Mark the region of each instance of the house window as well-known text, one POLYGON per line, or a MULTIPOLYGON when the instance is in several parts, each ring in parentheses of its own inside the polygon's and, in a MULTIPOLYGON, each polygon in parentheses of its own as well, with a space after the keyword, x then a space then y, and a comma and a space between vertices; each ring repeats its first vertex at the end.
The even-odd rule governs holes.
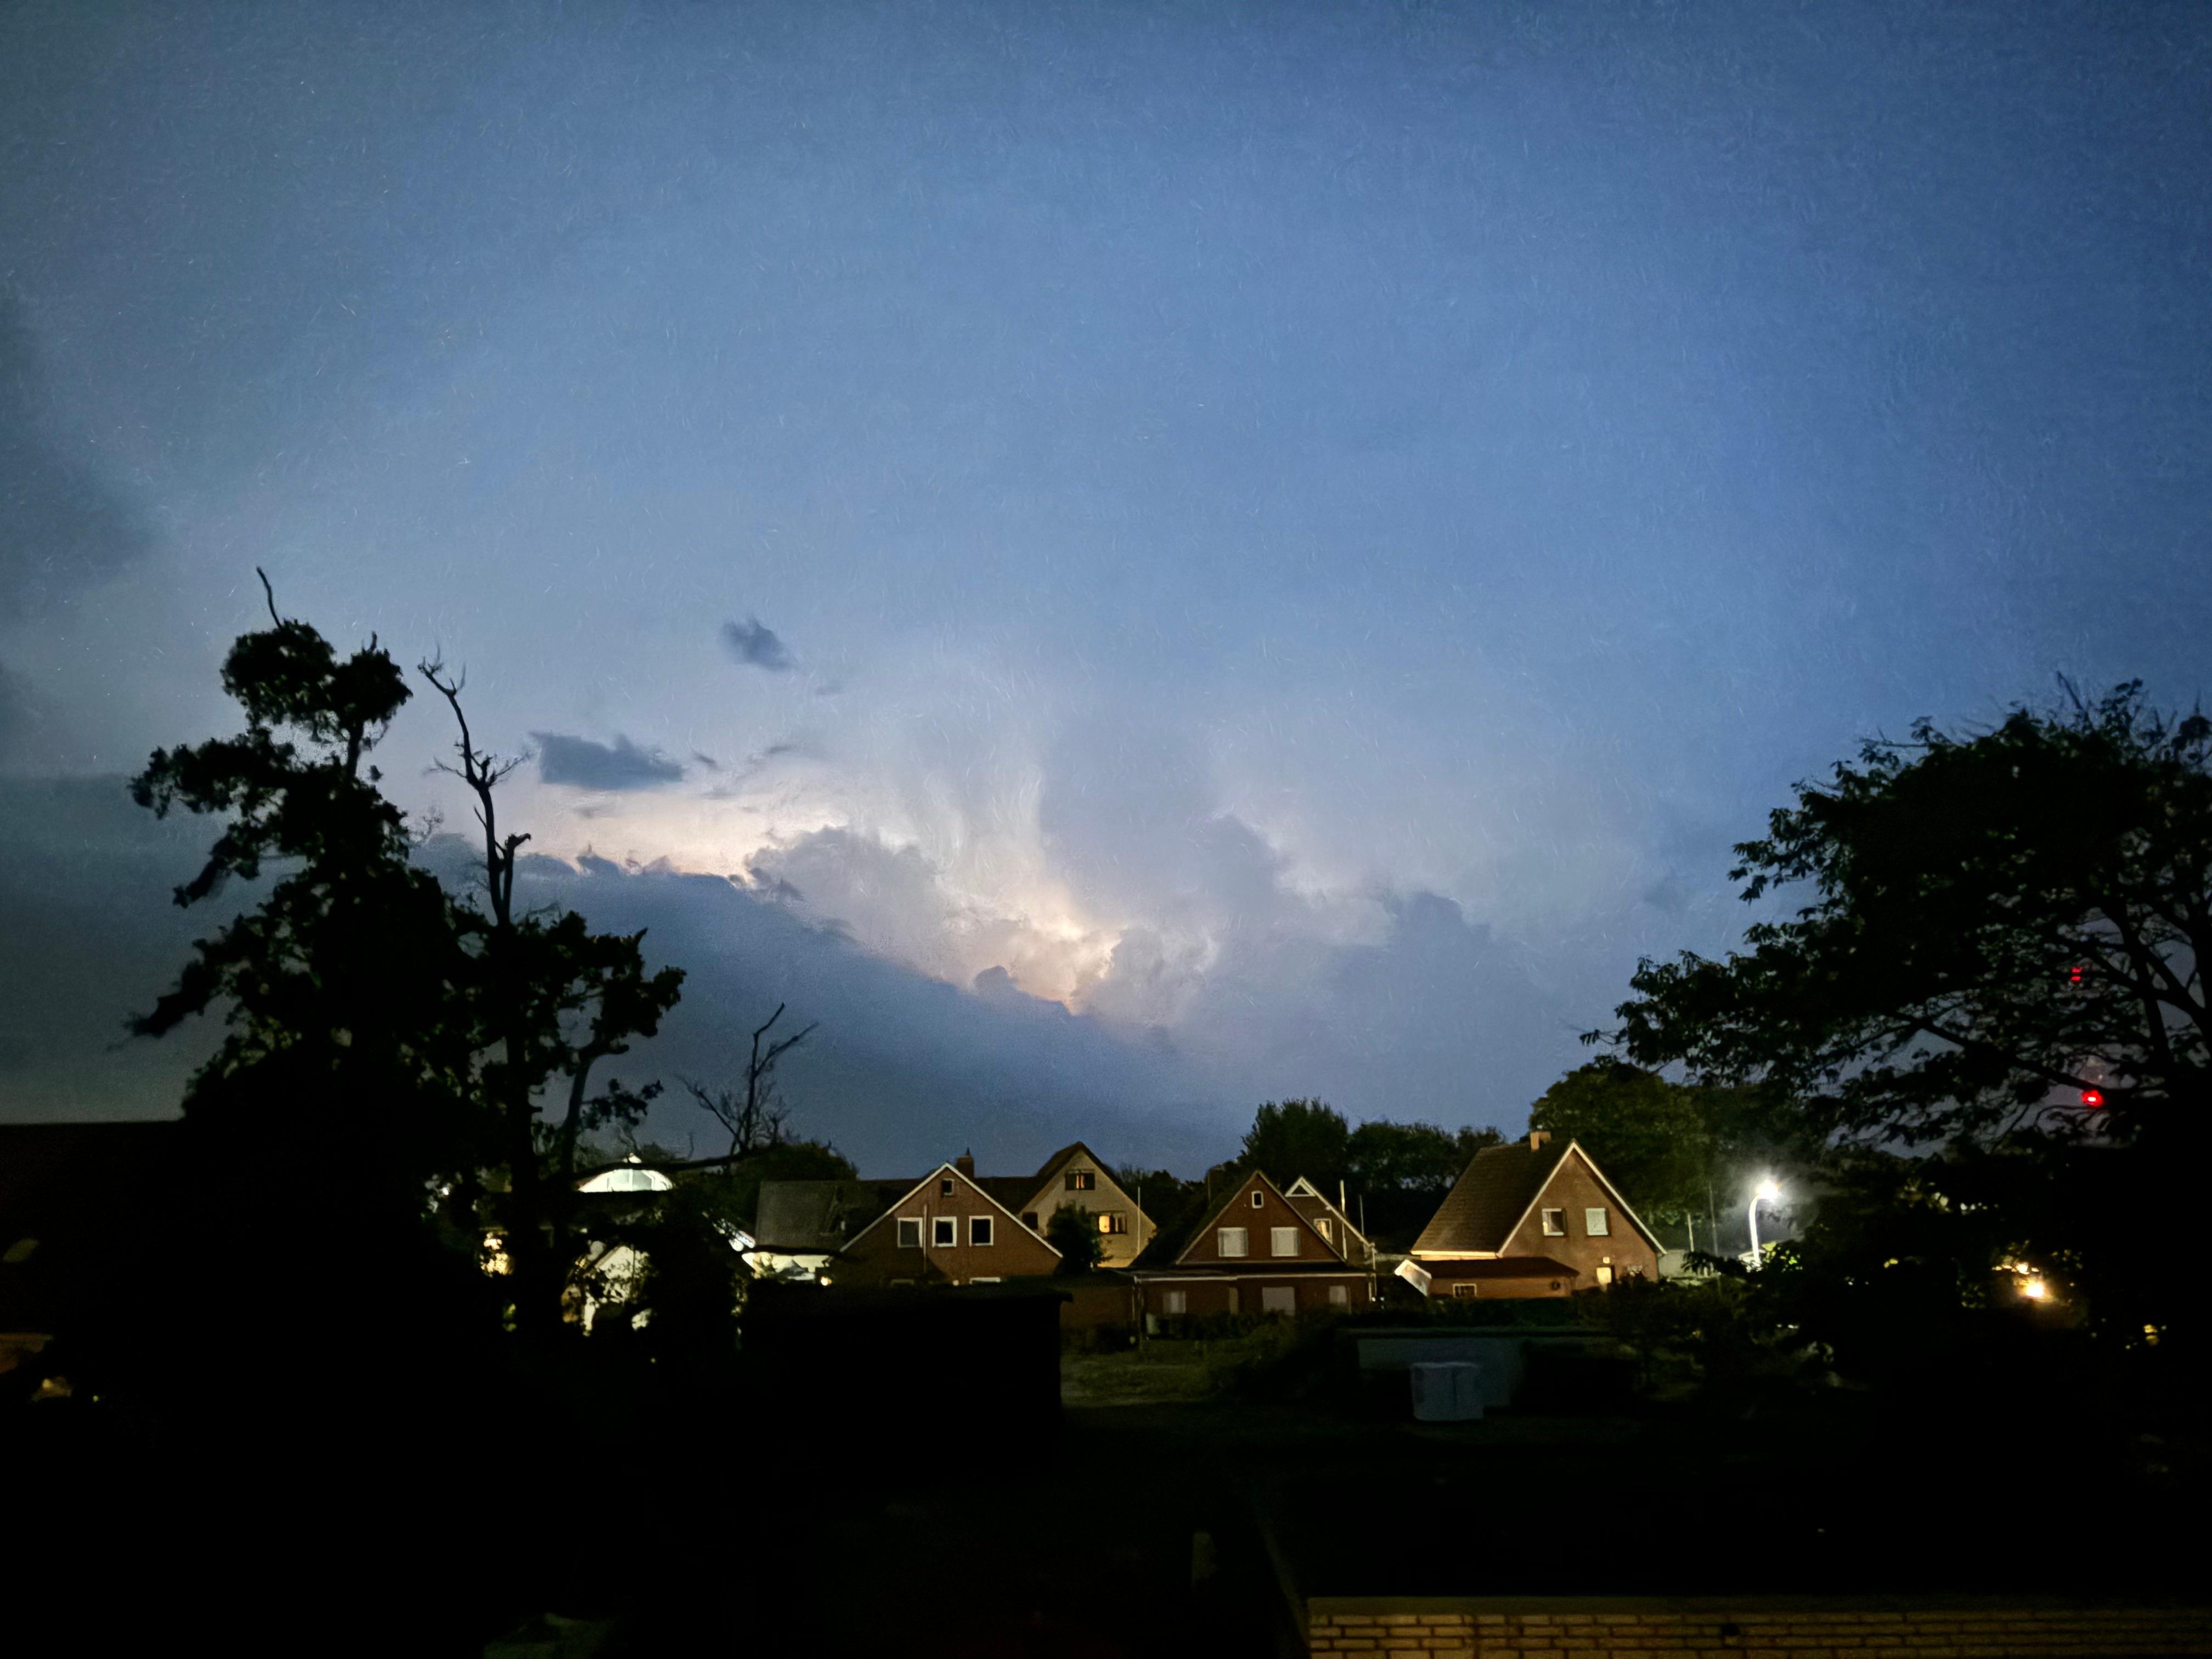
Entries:
POLYGON ((1267 1315, 1293 1315, 1296 1311, 1296 1291, 1294 1286, 1264 1286, 1261 1290, 1261 1311, 1267 1315))
POLYGON ((950 1177, 944 1177, 939 1180, 939 1196, 951 1196, 955 1194, 956 1189, 955 1179, 950 1177))
POLYGON ((1609 1236, 1609 1220, 1606 1207, 1597 1206, 1585 1209, 1585 1232, 1587 1237, 1600 1237, 1609 1236))
POLYGON ((1244 1257, 1249 1255, 1249 1233, 1247 1229, 1240 1227, 1223 1227, 1218 1231, 1218 1254, 1224 1257, 1244 1257))
POLYGON ((1241 1299, 1238 1287, 1232 1285, 1226 1291, 1226 1312, 1232 1316, 1238 1315, 1241 1310, 1241 1299))
POLYGON ((1348 1286, 1341 1284, 1332 1284, 1328 1288, 1328 1302, 1330 1306, 1339 1308, 1348 1307, 1349 1300, 1348 1286))
POLYGON ((988 1216, 975 1216, 969 1219, 969 1242, 971 1245, 988 1247, 994 1244, 994 1218, 988 1216))
POLYGON ((1182 1316, 1187 1312, 1187 1292, 1180 1289, 1164 1291, 1162 1295, 1162 1312, 1170 1316, 1182 1316))
POLYGON ((1565 1237, 1564 1210, 1558 1208, 1546 1208, 1541 1212, 1542 1234, 1547 1237, 1565 1237))
POLYGON ((1072 1192, 1094 1191, 1096 1184, 1096 1171, 1085 1170, 1068 1171, 1065 1177, 1065 1190, 1072 1192))
POLYGON ((1264 1200, 1263 1193, 1259 1189, 1255 1188, 1250 1194, 1251 1206, 1255 1208, 1263 1207, 1264 1200))
POLYGON ((933 1245, 941 1248, 951 1248, 957 1245, 957 1219, 951 1217, 939 1217, 933 1219, 933 1245))
POLYGON ((922 1221, 919 1218, 902 1218, 897 1220, 897 1246, 902 1249, 920 1249, 922 1245, 922 1221))
POLYGON ((1103 1235, 1123 1235, 1127 1231, 1127 1216, 1121 1212, 1102 1212, 1097 1216, 1097 1230, 1103 1235))
POLYGON ((1300 1254, 1297 1228, 1292 1227, 1274 1227, 1270 1230, 1272 1255, 1279 1257, 1295 1257, 1300 1254))
POLYGON ((1035 1212, 1024 1212, 1021 1217, 1023 1224, 1032 1231, 1036 1231, 1038 1227, 1038 1214, 1035 1212))
POLYGON ((1595 1270, 1595 1281, 1601 1287, 1608 1286, 1613 1280, 1613 1269, 1608 1265, 1601 1265, 1595 1270))
POLYGON ((1320 1234, 1324 1240, 1334 1240, 1333 1222, 1325 1217, 1317 1220, 1316 1224, 1320 1234))
POLYGON ((1478 1294, 1478 1285, 1471 1282, 1462 1282, 1453 1285, 1453 1296, 1455 1299, 1474 1299, 1478 1294))

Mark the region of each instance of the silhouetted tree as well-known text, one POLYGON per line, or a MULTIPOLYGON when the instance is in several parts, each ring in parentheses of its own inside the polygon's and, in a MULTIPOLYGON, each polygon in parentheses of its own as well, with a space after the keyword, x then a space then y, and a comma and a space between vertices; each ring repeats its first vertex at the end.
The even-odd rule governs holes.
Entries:
POLYGON ((731 1162, 782 1143, 789 1115, 775 1074, 782 1056, 802 1043, 818 1026, 818 1021, 777 1040, 767 1036, 787 1010, 781 1003, 769 1018, 753 1031, 748 1060, 740 1087, 714 1089, 689 1079, 679 1079, 696 1105, 715 1120, 730 1138, 726 1157, 731 1162))
POLYGON ((2129 1333, 2183 1316, 2196 1297, 2156 1282, 2170 1264, 2191 1261, 2179 1186, 2212 1130, 2212 1025, 2201 968, 2212 945, 2212 723, 2198 713, 2176 720, 2148 709, 2132 683, 2092 703, 2075 693, 2057 710, 2016 709, 1993 730, 1958 737, 1919 722, 1908 743, 1875 742, 1771 816, 1768 836, 1736 848, 1747 902, 1802 884, 1810 898, 1790 917, 1751 926, 1742 953, 1640 964, 1613 1040, 1640 1065, 1681 1065, 1699 1080, 1759 1086, 1800 1134, 1898 1146, 1947 1144, 2044 1161, 2045 1182, 2069 1185, 2084 1201, 2040 1218, 2035 1237, 2024 1213, 2008 1249, 2073 1255, 2098 1288, 2108 1328, 2129 1333), (2130 1165, 2134 1195, 2122 1212, 2091 1196, 2129 1190, 2111 1175, 2130 1165))
MULTIPOLYGON (((1346 1158, 1348 1215, 1379 1243, 1390 1249, 1408 1245, 1477 1152, 1503 1139, 1496 1128, 1465 1127, 1451 1131, 1427 1123, 1399 1123, 1377 1119, 1361 1123, 1350 1133, 1346 1158)), ((1338 1193, 1324 1188, 1325 1195, 1335 1199, 1338 1193)))
POLYGON ((606 1126, 631 1127, 642 1120, 658 1087, 630 1091, 615 1080, 593 1095, 590 1079, 599 1061, 628 1052, 632 1038, 652 1036, 680 994, 682 969, 647 970, 641 945, 645 934, 594 934, 579 915, 518 912, 514 890, 518 856, 529 835, 500 830, 496 788, 519 763, 477 746, 462 702, 463 681, 434 660, 418 670, 449 706, 457 726, 457 763, 441 767, 468 787, 483 838, 482 890, 454 908, 472 968, 469 1004, 482 1059, 477 1069, 477 1096, 491 1127, 505 1184, 485 1191, 482 1203, 498 1226, 507 1258, 517 1329, 540 1339, 561 1328, 580 1241, 576 1234, 578 1149, 584 1136, 606 1126), (554 1111, 542 1116, 541 1098, 549 1097, 554 1111))
POLYGON ((1095 1216, 1085 1206, 1066 1205, 1054 1211, 1046 1222, 1044 1234, 1047 1243, 1061 1255, 1059 1271, 1064 1273, 1082 1273, 1092 1271, 1103 1257, 1103 1246, 1095 1216))
POLYGON ((1351 1131, 1343 1115, 1326 1103, 1313 1098, 1264 1103, 1257 1109, 1252 1127, 1243 1137, 1239 1164, 1243 1170, 1260 1169, 1279 1185, 1286 1185, 1303 1175, 1324 1191, 1332 1193, 1348 1171, 1351 1131))

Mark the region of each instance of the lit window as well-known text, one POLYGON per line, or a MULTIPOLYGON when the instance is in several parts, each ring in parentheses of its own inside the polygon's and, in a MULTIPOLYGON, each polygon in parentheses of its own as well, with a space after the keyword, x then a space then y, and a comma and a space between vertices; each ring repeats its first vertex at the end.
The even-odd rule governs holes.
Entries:
POLYGON ((969 1226, 969 1243, 974 1246, 991 1246, 994 1243, 994 1218, 988 1216, 970 1217, 969 1226))
POLYGON ((1121 1213, 1107 1212, 1099 1213, 1097 1217, 1097 1229, 1102 1235, 1125 1235, 1127 1229, 1127 1216, 1121 1213))
POLYGON ((1328 1218, 1324 1217, 1317 1220, 1316 1224, 1320 1234, 1325 1240, 1334 1240, 1333 1222, 1328 1218))
POLYGON ((1264 1195, 1261 1190, 1255 1188, 1250 1194, 1251 1206, 1255 1208, 1263 1207, 1264 1200, 1264 1195))
POLYGON ((1585 1232, 1587 1237, 1600 1237, 1609 1236, 1609 1220, 1607 1210, 1601 1206, 1585 1209, 1585 1232))
POLYGON ((1162 1312, 1170 1316, 1180 1316, 1187 1312, 1187 1292, 1180 1289, 1164 1291, 1162 1297, 1162 1312))
POLYGON ((950 1248, 957 1244, 957 1219, 951 1217, 939 1217, 933 1219, 933 1245, 941 1248, 950 1248))
POLYGON ((1613 1270, 1610 1265, 1601 1265, 1595 1270, 1595 1281, 1601 1287, 1608 1286, 1613 1282, 1613 1270))
POLYGON ((951 1196, 955 1194, 956 1189, 955 1180, 951 1177, 944 1177, 939 1180, 939 1196, 951 1196))
POLYGON ((897 1245, 902 1249, 920 1249, 922 1245, 922 1224, 921 1218, 900 1218, 897 1222, 897 1245))
POLYGON ((1278 1257, 1295 1257, 1300 1254, 1297 1230, 1294 1227, 1274 1227, 1270 1230, 1272 1255, 1278 1257))
POLYGON ((1453 1285, 1453 1295, 1455 1299, 1473 1299, 1477 1296, 1479 1286, 1474 1282, 1460 1282, 1453 1285))
POLYGON ((1328 1302, 1331 1307, 1347 1307, 1349 1301, 1348 1286, 1341 1284, 1332 1284, 1328 1288, 1328 1302))
POLYGON ((1244 1257, 1249 1255, 1249 1230, 1240 1227, 1224 1227, 1218 1231, 1218 1254, 1224 1257, 1244 1257))
POLYGON ((1068 1171, 1065 1177, 1065 1190, 1077 1192, 1095 1190, 1096 1173, 1091 1170, 1068 1171))
POLYGON ((1565 1237, 1564 1210, 1557 1208, 1546 1208, 1541 1212, 1542 1234, 1547 1237, 1565 1237))

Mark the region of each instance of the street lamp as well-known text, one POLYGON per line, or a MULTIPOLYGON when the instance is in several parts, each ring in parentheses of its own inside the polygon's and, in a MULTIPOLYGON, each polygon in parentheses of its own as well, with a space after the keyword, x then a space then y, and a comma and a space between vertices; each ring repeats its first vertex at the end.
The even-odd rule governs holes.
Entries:
POLYGON ((1755 1267, 1760 1264, 1761 1259, 1758 1223, 1758 1212, 1760 1202, 1774 1203, 1779 1200, 1782 1194, 1778 1185, 1771 1176, 1761 1180, 1754 1189, 1747 1210, 1751 1245, 1751 1265, 1755 1267))

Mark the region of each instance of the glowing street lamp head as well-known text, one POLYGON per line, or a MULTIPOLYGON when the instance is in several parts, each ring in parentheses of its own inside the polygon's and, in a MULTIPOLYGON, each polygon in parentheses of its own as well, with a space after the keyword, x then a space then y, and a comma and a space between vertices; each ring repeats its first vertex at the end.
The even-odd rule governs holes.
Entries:
POLYGON ((1761 1179, 1756 1188, 1754 1196, 1759 1200, 1770 1203, 1778 1201, 1781 1196, 1781 1190, 1778 1182, 1771 1177, 1761 1179))

